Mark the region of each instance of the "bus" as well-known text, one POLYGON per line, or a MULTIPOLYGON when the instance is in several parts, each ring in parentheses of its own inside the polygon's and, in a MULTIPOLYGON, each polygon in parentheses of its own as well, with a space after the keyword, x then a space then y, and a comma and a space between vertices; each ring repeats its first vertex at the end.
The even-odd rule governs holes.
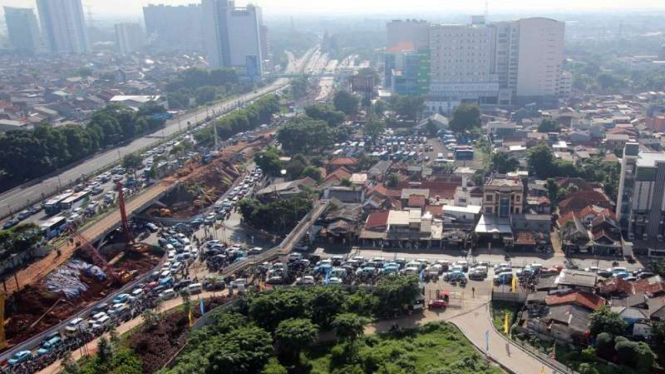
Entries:
POLYGON ((62 202, 74 194, 72 193, 63 193, 65 194, 58 195, 52 198, 45 203, 44 206, 45 213, 50 216, 59 213, 62 209, 62 202))
POLYGON ((69 210, 74 209, 82 205, 84 201, 86 201, 90 195, 90 191, 81 191, 71 195, 71 196, 61 202, 61 210, 69 210))
POLYGON ((40 225, 40 229, 47 240, 58 236, 64 232, 67 228, 67 221, 66 217, 62 216, 55 216, 50 218, 40 225))

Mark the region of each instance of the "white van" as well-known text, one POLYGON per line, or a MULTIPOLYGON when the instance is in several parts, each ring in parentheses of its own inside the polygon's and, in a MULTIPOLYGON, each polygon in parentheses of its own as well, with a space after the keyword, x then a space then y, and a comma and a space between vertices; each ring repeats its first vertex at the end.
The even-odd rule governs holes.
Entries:
POLYGON ((195 283, 191 284, 187 287, 190 295, 199 294, 202 292, 202 284, 200 283, 195 283))

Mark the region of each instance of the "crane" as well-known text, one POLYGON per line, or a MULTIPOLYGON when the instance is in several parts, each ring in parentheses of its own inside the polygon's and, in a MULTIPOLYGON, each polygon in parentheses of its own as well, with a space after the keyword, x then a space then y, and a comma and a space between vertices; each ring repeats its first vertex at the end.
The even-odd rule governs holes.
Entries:
POLYGON ((125 271, 118 271, 111 266, 99 253, 89 241, 72 226, 70 228, 71 236, 79 250, 89 257, 94 265, 102 269, 106 274, 115 284, 124 284, 128 275, 125 271))
POLYGON ((8 344, 7 343, 5 337, 4 324, 5 318, 5 302, 7 295, 4 291, 0 290, 0 350, 2 350, 6 348, 8 344))
POLYGON ((129 228, 129 223, 126 211, 125 201, 124 197, 123 186, 121 182, 117 180, 116 184, 117 190, 118 188, 119 205, 121 217, 123 234, 124 234, 125 240, 128 246, 133 244, 134 240, 132 236, 131 232, 129 228))

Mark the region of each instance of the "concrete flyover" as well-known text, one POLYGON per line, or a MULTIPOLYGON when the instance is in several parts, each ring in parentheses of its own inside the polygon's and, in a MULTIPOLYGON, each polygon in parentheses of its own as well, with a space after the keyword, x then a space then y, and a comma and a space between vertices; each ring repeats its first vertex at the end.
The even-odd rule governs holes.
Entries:
POLYGON ((230 265, 222 270, 221 275, 224 276, 232 275, 237 272, 273 259, 282 256, 287 255, 292 251, 294 246, 303 238, 306 233, 328 208, 330 204, 330 200, 317 200, 311 212, 307 214, 281 243, 275 247, 269 249, 259 255, 252 257, 247 260, 238 262, 230 265))
MULTIPOLYGON (((77 246, 66 241, 56 247, 60 252, 59 256, 57 250, 52 251, 45 257, 33 263, 26 268, 18 272, 15 277, 11 277, 6 283, 7 289, 7 293, 11 293, 40 280, 68 260, 73 254, 77 246)), ((177 186, 177 182, 172 184, 162 182, 152 186, 133 198, 126 202, 126 207, 128 218, 151 205, 167 193, 177 186)), ((119 209, 115 209, 103 216, 96 222, 90 226, 79 231, 79 233, 92 242, 94 242, 104 237, 121 225, 121 218, 119 209)))

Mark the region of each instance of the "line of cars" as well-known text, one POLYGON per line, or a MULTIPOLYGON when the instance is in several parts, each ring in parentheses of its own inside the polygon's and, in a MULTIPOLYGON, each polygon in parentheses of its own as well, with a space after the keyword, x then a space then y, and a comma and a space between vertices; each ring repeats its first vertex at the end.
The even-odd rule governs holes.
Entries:
POLYGON ((222 220, 229 215, 238 201, 248 194, 250 190, 262 177, 262 169, 257 167, 257 168, 247 174, 244 178, 238 185, 228 192, 227 197, 222 201, 215 203, 213 210, 215 211, 208 214, 203 221, 204 225, 211 226, 218 220, 222 220))

